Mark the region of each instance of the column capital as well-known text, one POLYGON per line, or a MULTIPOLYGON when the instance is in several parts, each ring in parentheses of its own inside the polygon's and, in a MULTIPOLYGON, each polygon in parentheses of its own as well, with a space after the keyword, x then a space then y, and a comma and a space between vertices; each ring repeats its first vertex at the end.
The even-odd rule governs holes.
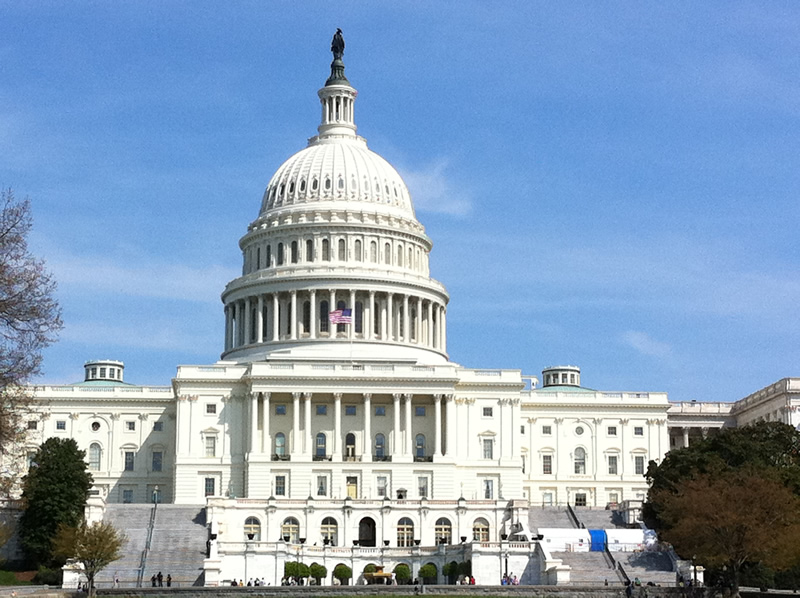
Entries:
POLYGON ((363 399, 367 401, 370 401, 372 397, 372 393, 363 393, 363 399))
POLYGON ((311 400, 313 393, 309 392, 304 392, 303 394, 302 392, 302 397, 306 400, 311 400))
POLYGON ((299 401, 303 393, 299 392, 292 392, 292 396, 293 400, 299 401))
POLYGON ((443 394, 434 394, 433 397, 436 403, 441 402, 444 396, 443 394))
POLYGON ((411 393, 404 393, 403 396, 406 399, 404 400, 410 401, 412 400, 414 395, 411 393))
POLYGON ((399 401, 402 397, 403 395, 400 393, 393 393, 392 396, 394 401, 399 401))
MULTIPOLYGON (((339 401, 340 401, 343 395, 344 394, 340 392, 337 392, 333 393, 334 400, 339 401)), ((312 393, 306 393, 310 395, 312 393)))

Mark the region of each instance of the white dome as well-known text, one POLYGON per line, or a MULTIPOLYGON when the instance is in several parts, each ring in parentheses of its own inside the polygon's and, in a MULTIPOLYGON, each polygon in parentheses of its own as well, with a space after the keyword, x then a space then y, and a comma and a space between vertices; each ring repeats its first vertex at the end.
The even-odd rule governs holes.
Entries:
POLYGON ((272 210, 318 202, 356 202, 369 203, 371 211, 383 211, 396 216, 416 218, 408 189, 399 174, 385 159, 368 149, 362 137, 314 137, 307 148, 295 154, 280 166, 268 185, 262 201, 260 216, 264 216, 272 210))

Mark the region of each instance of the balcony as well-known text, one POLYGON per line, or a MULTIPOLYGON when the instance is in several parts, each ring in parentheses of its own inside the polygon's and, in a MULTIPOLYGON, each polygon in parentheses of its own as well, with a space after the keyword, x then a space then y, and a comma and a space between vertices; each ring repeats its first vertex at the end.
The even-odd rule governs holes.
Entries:
POLYGON ((433 460, 433 456, 415 456, 414 458, 414 462, 432 462, 433 460))
POLYGON ((282 454, 272 454, 271 460, 274 461, 288 461, 292 460, 290 455, 282 454))
POLYGON ((349 455, 343 455, 343 461, 348 462, 359 462, 363 459, 362 458, 361 456, 349 455))
POLYGON ((393 457, 386 455, 382 456, 373 456, 373 461, 376 462, 391 462, 393 457))
POLYGON ((328 461, 332 461, 332 456, 330 455, 313 455, 312 460, 316 462, 328 461))

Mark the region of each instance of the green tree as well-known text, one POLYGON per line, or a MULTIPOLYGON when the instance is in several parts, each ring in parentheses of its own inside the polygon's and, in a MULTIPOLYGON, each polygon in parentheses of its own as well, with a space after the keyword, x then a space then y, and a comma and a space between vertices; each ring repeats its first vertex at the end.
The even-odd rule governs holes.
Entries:
POLYGON ((348 585, 349 581, 352 577, 352 570, 349 566, 340 563, 334 567, 333 574, 334 578, 340 581, 341 585, 348 585))
POLYGON ((315 562, 310 565, 309 569, 309 573, 310 577, 314 579, 317 585, 320 585, 321 580, 327 577, 327 569, 326 567, 315 562))
MULTIPOLYGON (((62 325, 59 307, 54 295, 56 286, 51 276, 45 269, 43 262, 30 254, 26 240, 33 225, 29 199, 18 200, 12 190, 0 191, 0 455, 18 451, 20 440, 24 438, 23 420, 28 412, 32 398, 31 390, 27 385, 40 370, 42 350, 54 341, 62 325)), ((0 479, 0 492, 8 493, 16 481, 16 476, 7 474, 0 479)))
POLYGON ((435 583, 438 575, 437 569, 435 565, 429 563, 420 567, 419 572, 419 578, 423 580, 424 583, 435 583))
POLYGON ((399 583, 407 583, 411 578, 411 571, 407 564, 399 563, 401 564, 396 565, 393 572, 394 572, 396 579, 399 583))
POLYGON ((284 567, 284 577, 288 579, 297 579, 298 575, 298 570, 299 562, 285 562, 284 567))
POLYGON ((72 527, 62 524, 59 528, 53 542, 54 554, 64 559, 73 558, 83 566, 90 592, 89 596, 94 596, 95 591, 94 584, 97 574, 110 564, 123 556, 122 549, 127 541, 126 535, 116 529, 108 522, 102 521, 88 525, 83 521, 76 527, 72 527))
POLYGON ((50 438, 43 443, 33 458, 31 468, 24 480, 22 497, 24 505, 24 511, 19 522, 19 535, 22 548, 33 565, 63 565, 63 560, 53 554, 52 541, 61 525, 77 528, 83 520, 85 506, 93 480, 84 460, 85 452, 80 450, 73 439, 50 438))

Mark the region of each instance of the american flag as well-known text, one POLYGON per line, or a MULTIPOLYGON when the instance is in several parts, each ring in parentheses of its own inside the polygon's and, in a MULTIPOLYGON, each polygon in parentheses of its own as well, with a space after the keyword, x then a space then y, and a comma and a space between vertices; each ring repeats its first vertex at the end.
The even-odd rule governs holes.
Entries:
POLYGON ((337 309, 329 313, 329 322, 337 324, 352 324, 352 309, 337 309))

